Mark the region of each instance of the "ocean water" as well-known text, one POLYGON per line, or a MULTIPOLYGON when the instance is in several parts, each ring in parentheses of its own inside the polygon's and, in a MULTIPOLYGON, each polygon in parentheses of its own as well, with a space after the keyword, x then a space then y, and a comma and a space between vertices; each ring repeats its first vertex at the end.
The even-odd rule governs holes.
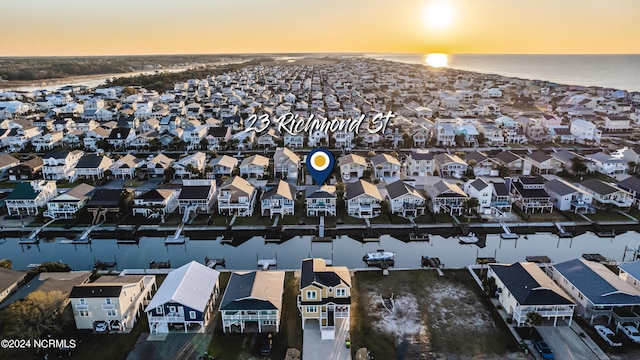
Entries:
MULTIPOLYGON (((640 54, 616 55, 484 55, 457 54, 448 56, 448 67, 458 69, 484 73, 497 74, 527 79, 543 80, 570 85, 596 86, 634 91, 640 91, 640 54)), ((417 64, 425 64, 425 55, 415 54, 367 54, 368 57, 417 64)))

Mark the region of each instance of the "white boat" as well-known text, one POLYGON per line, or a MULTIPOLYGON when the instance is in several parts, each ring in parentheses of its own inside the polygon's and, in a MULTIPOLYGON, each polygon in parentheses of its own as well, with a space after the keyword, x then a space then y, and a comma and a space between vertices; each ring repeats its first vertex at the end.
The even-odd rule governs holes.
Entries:
POLYGON ((386 252, 383 250, 378 250, 377 252, 369 253, 368 253, 363 257, 363 261, 376 261, 389 260, 393 259, 394 255, 394 253, 390 252, 386 252))
POLYGON ((472 232, 471 232, 466 236, 458 236, 459 241, 463 243, 469 244, 473 244, 478 242, 479 240, 479 238, 472 232))

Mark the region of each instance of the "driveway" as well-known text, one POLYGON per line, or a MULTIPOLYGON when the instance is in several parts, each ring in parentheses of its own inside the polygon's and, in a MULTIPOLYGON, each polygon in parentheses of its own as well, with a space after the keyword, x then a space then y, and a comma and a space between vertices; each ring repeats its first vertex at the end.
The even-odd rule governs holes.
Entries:
POLYGON ((306 321, 303 333, 303 352, 302 360, 351 360, 351 353, 350 349, 346 348, 345 342, 349 330, 346 321, 342 319, 336 319, 336 328, 337 332, 334 340, 322 340, 318 321, 306 321))
POLYGON ((149 335, 149 333, 143 333, 137 341, 135 347, 128 355, 126 360, 145 360, 149 359, 162 360, 173 360, 177 359, 188 360, 195 360, 199 359, 207 348, 211 340, 212 335, 209 333, 205 334, 199 333, 196 334, 192 333, 176 333, 153 335, 149 335))
MULTIPOLYGON (((550 326, 540 326, 536 327, 546 343, 547 343, 554 352, 556 359, 564 359, 597 360, 603 358, 598 356, 592 351, 590 347, 585 344, 584 340, 573 331, 571 327, 561 325, 556 327, 550 326)), ((604 355, 600 349, 596 346, 597 350, 604 355)))

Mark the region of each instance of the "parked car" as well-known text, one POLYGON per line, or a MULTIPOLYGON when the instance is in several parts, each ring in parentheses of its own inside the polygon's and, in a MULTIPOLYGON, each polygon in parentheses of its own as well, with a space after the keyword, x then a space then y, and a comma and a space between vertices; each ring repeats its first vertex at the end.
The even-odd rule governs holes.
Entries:
POLYGON ((272 343, 272 334, 265 334, 261 339, 260 347, 260 351, 261 355, 266 356, 271 355, 272 343))
POLYGON ((614 339, 615 335, 615 334, 612 330, 607 327, 603 325, 596 325, 594 327, 599 336, 610 346, 613 347, 621 347, 622 343, 614 339))
POLYGON ((94 328, 96 332, 107 332, 108 330, 108 325, 106 321, 99 321, 95 323, 94 328))
POLYGON ((640 330, 639 332, 635 325, 626 324, 628 325, 619 325, 619 327, 625 334, 629 339, 636 343, 640 342, 640 330))
POLYGON ((546 343, 544 340, 534 341, 534 346, 536 349, 540 354, 543 359, 550 360, 554 360, 555 358, 553 351, 546 343))

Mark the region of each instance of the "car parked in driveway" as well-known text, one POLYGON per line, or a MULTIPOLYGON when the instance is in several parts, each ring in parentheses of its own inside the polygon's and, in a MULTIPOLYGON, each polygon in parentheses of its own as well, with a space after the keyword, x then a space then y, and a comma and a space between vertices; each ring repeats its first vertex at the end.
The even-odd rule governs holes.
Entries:
POLYGON ((548 360, 554 360, 555 358, 553 351, 547 344, 544 340, 539 340, 534 342, 534 346, 538 352, 539 352, 542 358, 548 360))
POLYGON ((640 343, 640 330, 639 332, 635 325, 628 324, 624 324, 622 325, 618 325, 618 326, 629 339, 636 343, 640 343))
POLYGON ((108 323, 105 321, 97 321, 94 325, 94 327, 95 331, 100 333, 107 332, 109 328, 108 327, 108 323))
POLYGON ((607 327, 603 325, 596 325, 594 327, 599 336, 610 346, 613 347, 621 347, 622 343, 618 341, 616 341, 615 337, 615 333, 610 329, 607 327))

